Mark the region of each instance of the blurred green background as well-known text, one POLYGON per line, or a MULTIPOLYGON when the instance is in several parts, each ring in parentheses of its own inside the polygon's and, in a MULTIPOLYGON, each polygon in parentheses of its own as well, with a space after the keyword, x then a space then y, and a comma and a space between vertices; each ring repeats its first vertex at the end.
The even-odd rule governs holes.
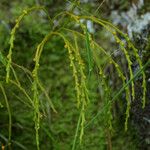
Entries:
MULTIPOLYGON (((40 146, 41 150, 71 150, 79 113, 79 111, 76 106, 76 94, 74 88, 74 81, 72 76, 72 72, 69 65, 69 61, 67 51, 64 47, 64 43, 61 38, 55 36, 45 45, 40 62, 39 77, 42 83, 50 97, 58 113, 54 113, 50 108, 42 92, 40 94, 40 101, 41 107, 40 111, 41 115, 40 140, 40 146)), ((91 14, 99 18, 103 18, 112 22, 118 26, 123 31, 129 33, 127 26, 127 24, 133 24, 132 19, 121 17, 131 9, 137 8, 136 16, 140 16, 149 12, 150 8, 149 1, 147 0, 143 1, 143 5, 139 6, 141 1, 132 0, 128 1, 124 0, 103 0, 98 1, 88 0, 77 1, 61 0, 7 0, 0 0, 0 51, 2 55, 7 56, 9 48, 9 41, 11 29, 14 27, 16 18, 21 14, 24 9, 37 5, 44 6, 52 18, 62 11, 71 11, 77 14, 91 15, 91 14)), ((85 130, 82 144, 80 145, 78 140, 76 149, 80 150, 106 150, 149 150, 150 142, 149 134, 150 130, 149 118, 149 101, 144 111, 141 108, 140 99, 134 102, 129 123, 129 127, 127 132, 124 131, 124 122, 126 105, 124 101, 124 93, 120 98, 121 100, 112 106, 112 124, 113 128, 111 132, 105 118, 107 116, 101 116, 97 119, 88 127, 85 130), (144 129, 146 133, 143 135, 141 129, 144 129), (148 121, 143 121, 144 116, 148 121), (138 116, 134 114, 140 114, 138 116)), ((47 16, 41 11, 35 11, 24 18, 17 30, 12 57, 14 63, 24 67, 32 71, 34 64, 33 60, 37 46, 42 40, 52 29, 57 30, 63 25, 68 28, 74 28, 79 30, 74 23, 70 22, 67 18, 62 20, 59 17, 52 26, 49 23, 47 16)), ((33 108, 30 106, 25 97, 13 84, 4 84, 1 77, 1 83, 3 83, 8 99, 12 116, 12 141, 11 150, 32 150, 36 149, 35 133, 33 117, 33 108)), ((89 83, 89 91, 90 103, 86 111, 86 117, 87 123, 103 106, 103 100, 101 96, 99 88, 100 88, 97 68, 95 65, 89 83)), ((93 29, 91 33, 94 39, 110 52, 117 61, 126 69, 126 65, 120 54, 118 54, 119 48, 114 42, 112 36, 103 29, 97 25, 91 25, 88 30, 93 29)), ((3 106, 0 109, 0 149, 5 145, 5 150, 8 149, 8 113, 3 95, 1 91, 0 96, 0 101, 3 106)), ((141 33, 134 33, 133 41, 137 46, 141 40, 141 44, 139 46, 140 52, 143 58, 143 62, 149 59, 149 54, 150 48, 149 44, 150 34, 150 24, 147 24, 141 33), (146 53, 143 53, 142 49, 146 49, 146 53), (146 41, 142 40, 146 37, 146 41)), ((15 67, 19 79, 24 89, 30 94, 32 94, 31 87, 31 78, 24 70, 15 67)), ((115 92, 121 87, 117 76, 113 71, 114 68, 106 65, 106 70, 112 74, 109 78, 112 85, 113 86, 109 89, 115 92)), ((0 76, 5 76, 5 66, 0 62, 0 76)), ((141 92, 140 79, 137 82, 136 92, 141 92)), ((100 62, 101 63, 105 62, 105 58, 101 57, 100 62)), ((79 39, 81 46, 85 41, 79 39)), ((136 71, 136 61, 134 67, 136 71)), ((137 99, 140 97, 137 93, 137 99)), ((82 55, 86 57, 86 53, 82 55)), ((85 57, 85 63, 87 61, 85 57)), ((148 76, 150 75, 147 71, 148 76)))

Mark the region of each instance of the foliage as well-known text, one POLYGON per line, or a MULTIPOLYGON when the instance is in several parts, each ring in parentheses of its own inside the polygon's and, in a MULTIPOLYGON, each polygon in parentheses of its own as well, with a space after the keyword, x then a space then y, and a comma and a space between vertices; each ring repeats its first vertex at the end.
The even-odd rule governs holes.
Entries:
MULTIPOLYGON (((2 122, 2 129, 0 135, 3 144, 10 149, 36 149, 65 149, 106 149, 107 146, 111 150, 113 145, 110 137, 118 138, 113 132, 119 131, 117 115, 113 115, 115 109, 114 105, 116 100, 120 100, 121 110, 123 115, 124 129, 128 132, 128 122, 130 115, 131 103, 135 98, 135 80, 140 74, 142 78, 142 106, 144 109, 146 102, 146 76, 144 70, 150 63, 149 59, 144 66, 138 51, 126 34, 109 22, 98 18, 90 14, 85 14, 82 12, 79 14, 74 13, 74 8, 80 8, 80 3, 75 1, 70 4, 70 9, 66 11, 62 11, 62 6, 55 15, 49 16, 49 12, 44 6, 36 6, 25 9, 21 9, 22 13, 17 18, 12 28, 6 23, 0 27, 4 36, 1 41, 2 49, 0 55, 1 66, 0 83, 2 101, 0 102, 2 111, 0 114, 2 118, 5 118, 2 122), (110 37, 114 39, 115 43, 115 47, 119 48, 123 57, 123 63, 111 53, 111 50, 105 50, 98 40, 103 38, 103 35, 105 39, 104 44, 108 41, 110 37), (110 34, 107 38, 103 34, 99 37, 95 37, 89 31, 86 24, 86 20, 89 20, 100 29, 110 34), (132 67, 132 58, 136 59, 139 69, 135 74, 132 67), (7 32, 10 32, 10 38, 8 46, 8 37, 7 32), (5 49, 9 49, 8 54, 7 56, 5 49), (7 114, 9 122, 6 120, 7 114), (9 129, 7 133, 6 126, 9 129), (113 79, 114 74, 116 78, 113 79)), ((11 11, 17 14, 19 8, 14 0, 15 9, 11 11)), ((129 143, 130 149, 137 149, 133 145, 129 143)), ((28 1, 25 3, 30 6, 34 2, 28 1)), ((119 133, 120 138, 125 135, 119 133)), ((23 2, 20 7, 25 7, 23 2)), ((132 138, 132 134, 131 137, 126 136, 128 139, 132 138)), ((138 141, 130 141, 133 143, 138 141)))

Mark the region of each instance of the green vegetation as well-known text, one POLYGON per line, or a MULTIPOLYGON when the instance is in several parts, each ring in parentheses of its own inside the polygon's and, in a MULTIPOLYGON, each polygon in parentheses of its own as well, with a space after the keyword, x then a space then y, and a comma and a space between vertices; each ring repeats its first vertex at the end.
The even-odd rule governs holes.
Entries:
MULTIPOLYGON (((2 149, 22 149, 26 150, 31 149, 44 150, 48 149, 61 150, 73 150, 80 149, 101 150, 106 149, 113 150, 119 150, 121 146, 123 150, 137 150, 140 144, 138 132, 130 122, 130 112, 132 108, 132 104, 137 98, 136 94, 137 90, 136 85, 139 77, 141 81, 141 108, 145 109, 147 102, 147 80, 145 70, 150 66, 150 59, 142 60, 139 51, 129 37, 121 30, 110 22, 98 17, 97 13, 101 5, 93 13, 87 10, 91 8, 89 5, 84 5, 78 1, 69 1, 59 2, 63 5, 54 10, 49 10, 49 5, 53 5, 54 1, 46 1, 41 5, 35 5, 33 0, 24 1, 20 4, 16 1, 11 2, 11 7, 7 2, 3 1, 1 5, 12 8, 11 13, 18 19, 9 18, 6 10, 3 11, 7 17, 4 19, 1 15, 0 34, 1 32, 0 47, 0 94, 1 98, 0 103, 0 145, 2 149), (93 23, 98 32, 92 33, 87 26, 87 21, 93 23), (114 49, 119 49, 121 57, 115 56, 114 49), (133 65, 135 62, 138 68, 135 72, 133 65), (78 9, 78 14, 74 11, 78 9), (110 39, 113 39, 113 44, 110 39), (68 6, 67 8, 62 6, 68 6)), ((149 48, 149 44, 147 44, 147 49, 149 48)))

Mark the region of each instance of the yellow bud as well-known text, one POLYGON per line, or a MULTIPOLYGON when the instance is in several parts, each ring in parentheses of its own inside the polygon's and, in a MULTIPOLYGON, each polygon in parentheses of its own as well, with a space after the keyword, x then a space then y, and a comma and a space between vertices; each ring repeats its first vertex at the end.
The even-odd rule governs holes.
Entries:
POLYGON ((115 64, 115 67, 118 68, 120 66, 117 64, 115 64))
POLYGON ((71 67, 74 65, 70 64, 70 68, 71 67))
POLYGON ((36 57, 34 57, 33 59, 34 63, 36 61, 36 57))
POLYGON ((104 74, 103 76, 104 80, 106 77, 104 74))
POLYGON ((119 43, 122 44, 120 45, 124 47, 125 45, 123 42, 119 43))
POLYGON ((28 14, 27 10, 23 10, 23 12, 26 16, 27 12, 28 14))
POLYGON ((120 40, 118 39, 115 41, 118 43, 120 43, 120 40))
POLYGON ((67 48, 68 48, 67 44, 65 44, 64 47, 67 48))
POLYGON ((110 60, 109 63, 112 64, 112 60, 110 60))
POLYGON ((37 63, 36 66, 39 67, 39 63, 37 63))
POLYGON ((116 35, 116 32, 115 31, 111 34, 116 35))
POLYGON ((100 70, 99 75, 102 75, 102 72, 100 70))

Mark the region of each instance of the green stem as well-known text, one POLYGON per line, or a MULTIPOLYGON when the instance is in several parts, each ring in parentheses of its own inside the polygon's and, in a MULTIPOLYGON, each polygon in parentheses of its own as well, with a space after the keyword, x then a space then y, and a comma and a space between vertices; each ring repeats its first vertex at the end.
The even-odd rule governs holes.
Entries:
POLYGON ((82 110, 81 110, 78 120, 77 126, 74 138, 73 143, 72 150, 75 150, 75 146, 77 139, 78 134, 81 121, 82 110))
POLYGON ((1 83, 0 82, 0 87, 2 91, 5 101, 8 113, 9 119, 9 125, 8 129, 9 133, 8 140, 9 149, 12 149, 10 147, 11 141, 12 127, 11 129, 12 123, 12 117, 10 107, 7 96, 6 95, 5 89, 3 87, 1 83))

